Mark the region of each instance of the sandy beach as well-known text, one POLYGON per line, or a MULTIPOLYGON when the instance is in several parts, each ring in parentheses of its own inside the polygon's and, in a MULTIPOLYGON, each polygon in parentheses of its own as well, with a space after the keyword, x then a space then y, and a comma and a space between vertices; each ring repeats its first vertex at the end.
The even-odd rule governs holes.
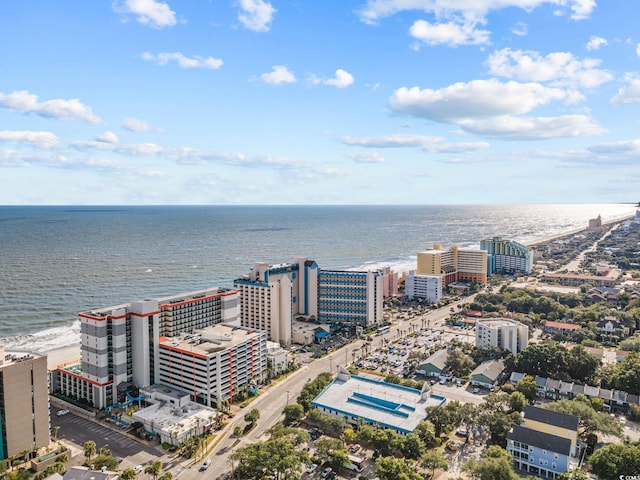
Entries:
POLYGON ((80 362, 81 356, 81 347, 79 343, 39 353, 46 354, 47 358, 48 369, 53 370, 59 367, 76 364, 80 362))

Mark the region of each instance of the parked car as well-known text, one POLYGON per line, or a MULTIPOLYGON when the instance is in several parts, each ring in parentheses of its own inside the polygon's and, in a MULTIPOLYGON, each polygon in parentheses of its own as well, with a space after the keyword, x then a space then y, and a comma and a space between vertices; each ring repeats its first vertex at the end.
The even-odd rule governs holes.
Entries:
POLYGON ((69 410, 63 409, 65 410, 60 410, 57 412, 57 416, 63 416, 69 413, 69 410))
POLYGON ((459 437, 467 438, 469 435, 468 431, 464 429, 459 429, 456 431, 456 435, 461 436, 459 437))
POLYGON ((332 468, 330 467, 326 467, 321 473, 321 477, 324 478, 325 478, 332 472, 332 468))
POLYGON ((205 471, 210 465, 212 460, 208 459, 203 462, 203 463, 200 468, 200 471, 205 471))
POLYGON ((306 472, 309 473, 313 473, 316 469, 318 466, 317 464, 313 463, 307 467, 306 472))
POLYGON ((450 440, 446 443, 446 447, 450 450, 454 452, 458 451, 459 447, 459 444, 456 442, 452 440, 450 440))

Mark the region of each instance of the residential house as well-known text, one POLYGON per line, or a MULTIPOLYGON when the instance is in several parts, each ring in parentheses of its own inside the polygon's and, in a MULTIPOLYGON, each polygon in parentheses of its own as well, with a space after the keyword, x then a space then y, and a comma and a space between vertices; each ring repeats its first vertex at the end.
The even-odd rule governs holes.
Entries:
POLYGON ((492 389, 498 380, 498 379, 504 370, 504 360, 490 360, 481 363, 470 375, 470 381, 471 385, 492 389))
POLYGON ((544 326, 544 332, 552 335, 557 334, 562 334, 567 336, 571 336, 577 331, 582 329, 581 325, 571 323, 563 322, 547 321, 544 326))
POLYGON ((418 367, 418 370, 422 371, 424 375, 436 377, 441 375, 444 371, 446 362, 448 358, 448 350, 445 348, 436 352, 429 357, 425 362, 418 367))

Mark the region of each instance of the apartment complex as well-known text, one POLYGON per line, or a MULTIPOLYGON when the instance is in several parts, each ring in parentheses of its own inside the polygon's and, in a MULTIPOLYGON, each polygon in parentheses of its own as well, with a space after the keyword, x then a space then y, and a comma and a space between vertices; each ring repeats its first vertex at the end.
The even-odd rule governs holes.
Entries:
POLYGON ((410 300, 416 299, 429 301, 430 302, 437 302, 442 298, 443 284, 443 279, 441 275, 421 275, 412 270, 407 275, 405 279, 405 296, 410 300))
POLYGON ((170 337, 222 322, 237 322, 239 295, 237 290, 215 288, 168 297, 135 301, 127 304, 79 313, 81 325, 81 364, 56 369, 52 376, 52 390, 72 398, 81 399, 98 408, 104 408, 119 402, 125 391, 118 392, 118 385, 147 386, 159 382, 157 365, 159 360, 158 340, 160 336, 170 337))
POLYGON ((487 284, 487 252, 483 250, 465 249, 461 249, 456 246, 452 246, 448 250, 444 250, 440 245, 434 245, 433 249, 418 253, 416 274, 421 275, 438 275, 442 277, 444 287, 446 288, 449 284, 460 281, 467 282, 476 282, 482 285, 487 284))
POLYGON ((514 354, 519 352, 528 345, 528 326, 514 320, 506 318, 491 318, 476 321, 476 347, 480 349, 488 347, 497 347, 511 352, 514 354))
POLYGON ((50 431, 48 389, 47 357, 29 353, 5 353, 4 347, 0 345, 0 460, 7 459, 24 451, 30 451, 36 448, 48 446, 50 431))
POLYGON ((383 318, 383 277, 379 271, 346 271, 320 270, 318 274, 318 320, 329 324, 335 322, 360 325, 365 327, 381 323, 383 318))
POLYGON ((506 240, 499 237, 494 237, 490 239, 481 240, 480 249, 488 252, 487 267, 487 272, 490 276, 495 273, 506 274, 530 274, 533 267, 533 254, 531 250, 525 246, 512 240, 506 240))
POLYGON ((176 337, 162 337, 159 342, 158 375, 158 383, 185 392, 191 393, 192 400, 210 407, 215 407, 220 400, 233 401, 234 393, 241 389, 254 388, 265 379, 267 368, 267 336, 266 332, 228 324, 219 324, 176 337))

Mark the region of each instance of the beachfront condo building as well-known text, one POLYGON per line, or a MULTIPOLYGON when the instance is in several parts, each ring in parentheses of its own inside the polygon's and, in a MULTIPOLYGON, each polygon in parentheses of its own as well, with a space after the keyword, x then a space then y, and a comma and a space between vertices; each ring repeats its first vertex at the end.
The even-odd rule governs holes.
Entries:
POLYGON ((291 344, 293 319, 299 315, 325 323, 341 323, 366 327, 380 323, 383 317, 383 274, 379 271, 352 271, 322 270, 314 261, 303 258, 296 258, 292 263, 272 264, 261 262, 255 264, 249 274, 235 280, 234 285, 240 292, 240 321, 243 326, 267 331, 269 340, 286 345, 291 344))
POLYGON ((160 336, 171 337, 223 322, 237 323, 239 299, 239 291, 231 289, 216 288, 161 298, 136 301, 126 304, 79 313, 81 328, 81 364, 58 368, 53 372, 51 390, 71 398, 84 401, 98 408, 104 408, 123 399, 125 389, 132 385, 139 387, 149 386, 160 381, 157 367, 159 360, 158 344, 160 336))
POLYGON ((407 273, 405 280, 405 296, 410 300, 419 300, 437 303, 442 297, 443 283, 443 279, 441 275, 420 275, 413 270, 407 273))
POLYGON ((47 358, 33 353, 13 353, 5 352, 4 347, 0 345, 0 460, 4 460, 38 448, 49 446, 50 431, 47 362, 47 358))
POLYGON ((484 286, 487 282, 487 252, 483 250, 467 249, 461 249, 456 246, 452 246, 447 250, 443 249, 440 245, 434 245, 433 249, 417 253, 417 265, 416 274, 421 275, 438 275, 442 277, 444 289, 450 284, 456 282, 476 282, 484 286))
POLYGON ((528 345, 528 326, 514 320, 506 318, 491 318, 476 321, 476 347, 479 349, 490 347, 496 347, 510 352, 514 354, 518 353, 528 345))
POLYGON ((234 394, 251 389, 257 389, 257 385, 264 381, 267 373, 267 333, 263 331, 227 324, 219 324, 176 337, 161 337, 159 345, 158 383, 190 394, 192 400, 204 405, 215 408, 219 401, 226 400, 233 402, 234 394))
POLYGON ((307 315, 317 317, 317 274, 318 268, 316 262, 303 258, 295 258, 293 263, 273 264, 262 262, 255 263, 249 274, 235 280, 234 285, 240 293, 240 321, 242 326, 266 331, 269 339, 287 345, 291 343, 293 319, 295 315, 307 315))
POLYGON ((348 271, 326 270, 321 269, 318 273, 318 319, 324 323, 337 323, 360 326, 366 328, 381 323, 383 319, 383 274, 378 271, 348 271))
POLYGON ((496 273, 501 274, 530 274, 533 267, 533 252, 525 246, 512 240, 507 240, 500 237, 494 237, 490 239, 481 240, 480 249, 488 252, 487 273, 491 275, 496 273))

